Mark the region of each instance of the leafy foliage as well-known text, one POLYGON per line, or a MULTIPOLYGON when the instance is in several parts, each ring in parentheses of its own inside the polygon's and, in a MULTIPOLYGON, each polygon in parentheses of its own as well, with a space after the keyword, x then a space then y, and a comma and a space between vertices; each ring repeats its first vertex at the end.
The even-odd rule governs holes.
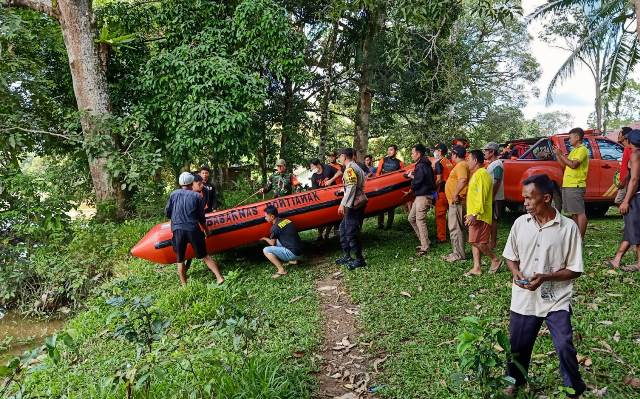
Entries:
POLYGON ((460 367, 462 375, 454 374, 451 379, 457 379, 456 383, 461 384, 464 378, 465 374, 476 381, 480 388, 483 397, 493 397, 504 388, 515 383, 515 379, 504 375, 507 363, 512 360, 509 340, 504 330, 493 326, 486 320, 481 320, 476 317, 464 317, 461 322, 468 328, 457 337, 458 344, 457 352, 460 357, 460 367))

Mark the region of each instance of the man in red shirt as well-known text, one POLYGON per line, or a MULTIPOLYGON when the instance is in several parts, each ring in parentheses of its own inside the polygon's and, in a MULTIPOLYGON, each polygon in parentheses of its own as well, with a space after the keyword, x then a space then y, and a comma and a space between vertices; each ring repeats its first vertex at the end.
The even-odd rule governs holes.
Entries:
POLYGON ((627 135, 632 129, 629 127, 623 127, 619 133, 618 138, 618 143, 622 144, 624 148, 621 164, 618 177, 618 192, 614 201, 615 205, 620 205, 625 198, 627 187, 629 180, 629 170, 628 166, 631 154, 633 149, 629 142, 628 143, 627 135))

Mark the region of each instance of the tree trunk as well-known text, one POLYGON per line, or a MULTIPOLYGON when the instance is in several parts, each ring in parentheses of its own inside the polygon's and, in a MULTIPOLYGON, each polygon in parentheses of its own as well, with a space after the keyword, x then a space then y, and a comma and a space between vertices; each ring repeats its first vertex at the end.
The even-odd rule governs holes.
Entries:
POLYGON ((284 82, 285 98, 284 96, 283 113, 281 119, 282 124, 279 157, 286 160, 290 158, 289 143, 291 134, 296 130, 293 122, 295 118, 293 114, 294 100, 293 84, 289 78, 285 78, 284 82))
POLYGON ((124 216, 124 198, 120 185, 116 183, 108 170, 106 153, 116 149, 115 142, 103 123, 111 116, 111 108, 105 71, 98 47, 95 41, 96 36, 92 0, 60 0, 52 2, 51 0, 7 0, 6 4, 10 6, 23 7, 46 13, 59 21, 68 57, 74 92, 79 112, 85 145, 87 149, 88 162, 96 197, 96 203, 99 213, 111 213, 114 209, 116 218, 124 216), (91 150, 99 146, 100 150, 91 150))
POLYGON ((320 124, 319 141, 318 156, 320 160, 324 160, 327 150, 329 118, 329 108, 331 100, 331 95, 333 83, 335 56, 335 48, 337 40, 338 26, 338 20, 336 19, 333 24, 327 43, 325 51, 325 74, 323 84, 323 94, 320 106, 320 124))
POLYGON ((634 0, 634 6, 636 18, 636 31, 637 33, 638 39, 640 42, 640 0, 634 0))
POLYGON ((595 99, 596 123, 596 129, 602 132, 602 108, 603 110, 602 99, 601 86, 600 81, 596 78, 595 86, 595 90, 596 94, 595 99))
POLYGON ((386 15, 383 9, 379 9, 373 10, 365 9, 365 13, 367 20, 367 26, 365 34, 362 40, 361 51, 361 60, 359 86, 359 94, 356 113, 356 120, 354 136, 354 148, 356 152, 357 159, 362 161, 367 154, 368 148, 369 126, 372 98, 373 95, 371 86, 372 80, 372 68, 375 58, 375 53, 374 49, 378 34, 383 30, 385 21, 386 15))

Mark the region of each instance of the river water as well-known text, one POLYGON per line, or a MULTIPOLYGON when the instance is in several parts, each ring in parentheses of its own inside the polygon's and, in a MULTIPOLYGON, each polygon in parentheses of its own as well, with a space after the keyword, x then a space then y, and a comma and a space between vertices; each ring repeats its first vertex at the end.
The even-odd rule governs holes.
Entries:
POLYGON ((37 319, 25 318, 11 312, 7 312, 0 320, 0 365, 3 365, 11 357, 15 355, 21 355, 24 351, 29 350, 42 344, 45 337, 52 335, 63 327, 64 323, 64 319, 37 319))

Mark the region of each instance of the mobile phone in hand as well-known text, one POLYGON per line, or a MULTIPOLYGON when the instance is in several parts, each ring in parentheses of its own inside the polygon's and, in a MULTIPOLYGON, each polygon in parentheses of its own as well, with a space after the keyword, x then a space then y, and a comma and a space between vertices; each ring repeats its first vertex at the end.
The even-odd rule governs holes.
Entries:
POLYGON ((515 280, 516 283, 522 285, 527 285, 529 284, 529 280, 527 279, 524 279, 520 280, 515 280))

